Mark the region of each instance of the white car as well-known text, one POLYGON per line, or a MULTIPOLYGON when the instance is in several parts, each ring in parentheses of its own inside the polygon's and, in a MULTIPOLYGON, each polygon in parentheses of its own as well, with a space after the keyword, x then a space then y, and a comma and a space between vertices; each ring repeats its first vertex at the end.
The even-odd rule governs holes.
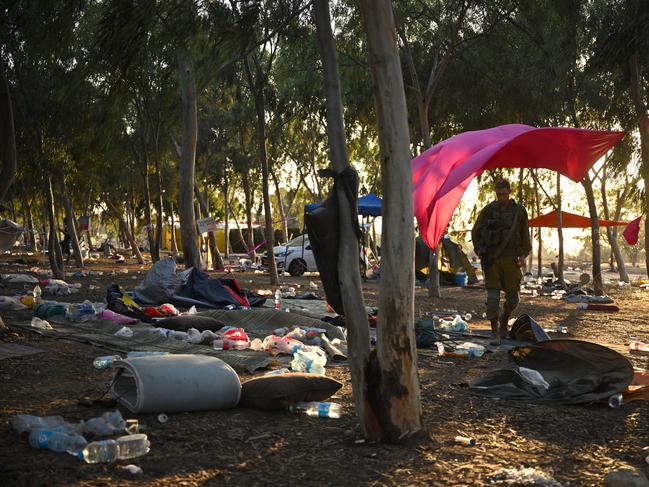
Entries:
MULTIPOLYGON (((311 248, 308 235, 302 235, 294 238, 285 244, 273 247, 277 268, 279 272, 286 270, 292 276, 300 276, 307 272, 317 272, 318 270, 312 249, 311 248)), ((364 276, 367 268, 367 258, 364 251, 360 257, 360 265, 361 275, 364 276)), ((262 265, 267 267, 269 263, 265 252, 262 257, 262 265)))

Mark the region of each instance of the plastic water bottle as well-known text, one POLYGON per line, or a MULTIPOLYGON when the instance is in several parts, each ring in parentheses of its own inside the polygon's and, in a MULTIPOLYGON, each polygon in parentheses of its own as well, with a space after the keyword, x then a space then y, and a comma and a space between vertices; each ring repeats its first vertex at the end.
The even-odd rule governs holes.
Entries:
POLYGON ((85 422, 84 426, 84 430, 99 436, 105 436, 122 433, 125 431, 126 423, 119 410, 112 412, 107 412, 98 417, 93 418, 85 422))
POLYGON ((298 402, 289 406, 289 410, 294 413, 303 413, 315 417, 340 418, 341 412, 340 405, 335 403, 327 402, 298 402))
POLYGON ((130 459, 142 456, 149 452, 150 448, 150 443, 146 434, 143 434, 138 434, 128 435, 120 437, 116 440, 118 449, 118 459, 130 459))
POLYGON ((66 311, 66 318, 72 321, 79 322, 86 321, 94 317, 97 312, 92 302, 87 300, 82 303, 78 304, 70 304, 66 311))
POLYGON ((56 452, 66 452, 76 456, 86 447, 87 443, 84 437, 76 433, 66 433, 62 431, 57 431, 57 429, 33 429, 29 435, 29 442, 32 447, 46 449, 56 452))
POLYGON ((109 463, 119 459, 129 459, 141 456, 149 452, 150 443, 146 434, 137 434, 119 437, 116 441, 112 439, 93 442, 88 444, 79 455, 85 461, 92 464, 97 463, 109 463))
POLYGON ((42 303, 42 291, 40 286, 36 285, 33 290, 34 302, 34 306, 35 306, 42 303))
POLYGON ((96 463, 109 463, 115 461, 117 458, 117 441, 110 439, 108 440, 97 441, 89 443, 79 454, 79 457, 87 463, 95 464, 96 463))
POLYGON ((280 289, 279 288, 275 291, 274 298, 274 307, 276 310, 280 310, 281 308, 281 302, 282 294, 280 289))
POLYGON ((18 433, 29 432, 35 429, 47 429, 56 427, 65 424, 64 418, 60 416, 52 416, 42 417, 20 413, 12 419, 12 426, 18 433))
POLYGON ((93 364, 94 368, 100 370, 108 369, 112 368, 115 360, 121 359, 120 355, 108 355, 106 356, 102 356, 94 358, 93 364))

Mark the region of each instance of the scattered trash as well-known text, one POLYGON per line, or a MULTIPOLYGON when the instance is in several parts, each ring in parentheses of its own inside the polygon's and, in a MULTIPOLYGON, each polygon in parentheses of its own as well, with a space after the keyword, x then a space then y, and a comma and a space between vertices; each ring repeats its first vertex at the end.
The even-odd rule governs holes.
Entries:
POLYGON ((460 332, 464 332, 469 330, 468 323, 461 318, 460 315, 456 315, 452 321, 440 319, 437 328, 441 330, 447 331, 460 332))
POLYGON ((126 423, 119 410, 112 412, 107 412, 98 417, 92 418, 84 422, 84 431, 99 436, 106 436, 123 433, 125 431, 126 423))
POLYGON ((536 485, 546 487, 562 487, 562 484, 557 481, 550 475, 538 469, 530 467, 522 467, 505 469, 501 473, 494 475, 494 480, 502 482, 507 485, 523 486, 526 485, 536 485))
POLYGON ((158 422, 162 424, 164 424, 168 422, 168 416, 165 414, 164 413, 160 413, 157 417, 158 422))
POLYGON ((12 427, 19 433, 29 432, 35 429, 42 429, 51 428, 63 425, 66 422, 62 416, 51 416, 43 417, 20 413, 12 419, 12 427))
POLYGON ((312 350, 304 351, 306 350, 297 350, 292 357, 294 357, 290 365, 292 370, 298 372, 304 372, 325 375, 325 367, 327 360, 325 352, 314 347, 312 350))
POLYGON ((557 333, 567 334, 568 332, 568 328, 565 326, 557 325, 554 330, 557 333))
POLYGON ((135 324, 138 320, 134 318, 117 313, 109 309, 105 309, 96 315, 99 319, 115 322, 119 324, 135 324))
POLYGON ((105 305, 101 303, 94 304, 88 300, 86 300, 82 303, 78 304, 72 304, 68 305, 65 316, 69 320, 75 322, 85 322, 95 317, 98 312, 104 311, 105 305))
POLYGON ((249 348, 250 342, 248 335, 243 328, 231 328, 223 332, 216 334, 220 337, 213 341, 213 348, 216 350, 243 350, 249 348))
POLYGON ((64 426, 52 428, 34 429, 29 433, 29 443, 32 447, 46 449, 56 452, 66 452, 72 455, 78 455, 86 447, 87 443, 86 439, 78 433, 64 431, 64 426))
POLYGON ((608 311, 615 312, 619 311, 619 306, 612 304, 588 303, 583 302, 577 304, 577 309, 585 310, 608 311))
POLYGON ((129 464, 127 465, 119 467, 126 472, 132 475, 139 475, 143 473, 143 469, 140 467, 133 464, 129 464))
POLYGON ((127 327, 122 327, 122 328, 118 330, 115 334, 117 336, 124 338, 131 338, 133 335, 133 330, 127 327))
POLYGON ((78 456, 88 463, 110 463, 118 459, 129 459, 139 457, 149 452, 150 448, 150 444, 146 434, 137 434, 122 436, 115 440, 111 439, 93 442, 88 444, 78 456))
POLYGON ((550 385, 539 371, 532 369, 524 367, 519 367, 518 371, 520 375, 525 381, 534 386, 540 387, 542 390, 546 391, 549 389, 550 385))
POLYGON ((649 343, 646 343, 634 340, 629 341, 629 349, 635 351, 649 352, 649 343))
POLYGON ((102 370, 112 368, 115 360, 121 359, 120 355, 112 355, 108 356, 101 356, 94 358, 93 365, 95 369, 102 370))
POLYGON ((300 413, 315 417, 340 418, 341 414, 340 404, 328 402, 299 402, 290 405, 289 410, 293 413, 300 413))
POLYGON ((475 446, 477 441, 473 438, 471 438, 463 436, 455 436, 454 438, 454 442, 458 444, 461 444, 467 446, 475 446))
POLYGON ((53 330, 53 328, 48 322, 37 317, 33 317, 31 321, 31 325, 32 327, 44 330, 53 330))
POLYGON ((623 394, 619 393, 620 394, 615 394, 609 397, 608 403, 609 407, 614 408, 618 408, 622 406, 623 404, 623 394))
POLYGON ((614 471, 607 474, 604 479, 604 485, 607 487, 625 487, 629 486, 638 487, 649 485, 649 479, 640 471, 629 469, 619 469, 621 470, 614 471))
POLYGON ((279 288, 275 291, 274 296, 274 307, 277 311, 281 309, 281 303, 282 293, 280 289, 279 288))
POLYGON ((292 372, 287 368, 281 368, 279 369, 273 370, 266 373, 265 376, 280 375, 292 372))
POLYGON ((0 310, 26 310, 27 306, 21 302, 19 298, 18 299, 7 296, 0 296, 0 310))

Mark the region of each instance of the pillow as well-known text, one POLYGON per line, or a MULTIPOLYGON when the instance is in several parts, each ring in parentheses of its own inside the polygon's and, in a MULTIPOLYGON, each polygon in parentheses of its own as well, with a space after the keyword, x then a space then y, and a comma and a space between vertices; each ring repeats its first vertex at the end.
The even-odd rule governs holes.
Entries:
POLYGON ((210 317, 193 315, 181 315, 156 321, 155 326, 178 331, 186 331, 190 328, 194 328, 200 331, 208 330, 215 331, 220 330, 225 324, 220 321, 210 317))
POLYGON ((303 373, 286 373, 279 375, 273 375, 254 378, 242 384, 241 398, 239 405, 245 407, 266 410, 279 410, 286 409, 290 404, 298 402, 323 401, 327 399, 342 387, 341 383, 331 378, 319 374, 303 373))

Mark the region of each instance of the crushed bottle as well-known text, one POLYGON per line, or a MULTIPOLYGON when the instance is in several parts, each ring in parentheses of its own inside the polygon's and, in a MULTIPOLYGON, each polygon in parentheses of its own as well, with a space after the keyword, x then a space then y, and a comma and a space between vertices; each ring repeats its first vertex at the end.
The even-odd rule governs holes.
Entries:
POLYGON ((328 402, 300 402, 289 405, 289 410, 293 413, 300 413, 315 417, 340 418, 341 414, 341 409, 339 404, 328 402))

